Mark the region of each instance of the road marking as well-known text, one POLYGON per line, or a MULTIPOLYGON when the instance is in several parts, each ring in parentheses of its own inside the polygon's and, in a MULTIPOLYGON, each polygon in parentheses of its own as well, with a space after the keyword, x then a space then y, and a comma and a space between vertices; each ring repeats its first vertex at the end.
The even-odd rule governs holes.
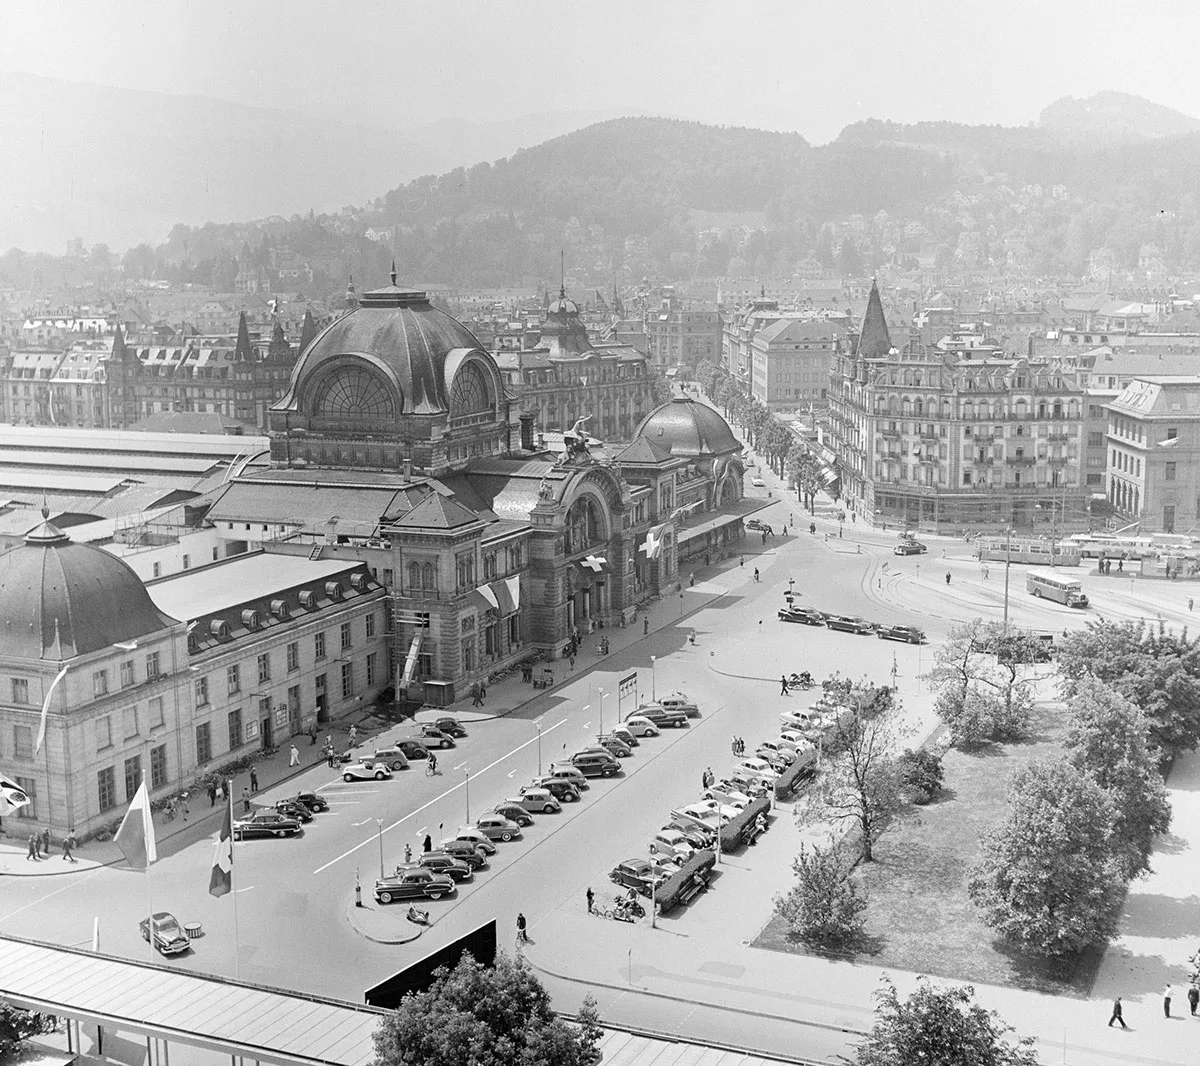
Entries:
POLYGON ((507 777, 510 779, 518 772, 514 769, 514 770, 510 771, 507 777))
POLYGON ((100 870, 108 868, 104 866, 98 866, 79 877, 70 877, 67 884, 52 892, 48 893, 8 914, 0 916, 0 924, 33 907, 37 906, 51 898, 76 886, 100 870))
POLYGON ((465 761, 461 763, 456 765, 451 769, 456 770, 461 769, 467 766, 467 762, 465 761))
MULTIPOLYGON (((437 803, 464 786, 465 782, 454 785, 435 798, 384 828, 380 832, 390 831, 437 803)), ((314 875, 318 874, 353 854, 363 847, 376 844, 378 835, 366 839, 313 871, 314 875)), ((477 777, 517 753, 538 742, 538 737, 535 736, 492 762, 475 773, 477 777)), ((543 731, 543 735, 565 723, 568 719, 564 718, 547 729, 543 731)))
POLYGON ((368 817, 368 818, 361 821, 357 823, 352 823, 352 827, 358 827, 367 824, 372 819, 368 817))
POLYGON ((586 729, 590 729, 592 724, 589 720, 589 722, 585 723, 583 727, 586 731, 586 729))
POLYGON ((255 886, 248 886, 236 889, 236 893, 239 894, 253 890, 255 886))
POLYGON ((420 837, 426 834, 428 829, 426 825, 416 831, 415 836, 420 837))

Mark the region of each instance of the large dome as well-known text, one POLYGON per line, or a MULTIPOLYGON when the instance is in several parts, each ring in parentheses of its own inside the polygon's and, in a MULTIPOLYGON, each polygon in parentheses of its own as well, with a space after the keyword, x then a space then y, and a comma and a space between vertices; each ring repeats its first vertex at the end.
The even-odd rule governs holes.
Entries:
POLYGON ((740 453, 742 448, 724 418, 713 408, 687 397, 677 397, 648 414, 638 427, 634 437, 642 437, 678 456, 726 456, 740 453))
POLYGON ((387 423, 404 414, 479 413, 493 407, 502 391, 499 376, 481 351, 478 339, 455 318, 433 307, 426 293, 398 287, 394 284, 362 294, 358 307, 341 316, 315 337, 296 363, 287 394, 273 408, 277 411, 289 411, 315 419, 387 423))
POLYGON ((126 563, 100 548, 73 542, 61 531, 45 521, 26 536, 23 543, 0 555, 0 656, 61 661, 166 629, 176 621, 157 610, 141 580, 126 563))

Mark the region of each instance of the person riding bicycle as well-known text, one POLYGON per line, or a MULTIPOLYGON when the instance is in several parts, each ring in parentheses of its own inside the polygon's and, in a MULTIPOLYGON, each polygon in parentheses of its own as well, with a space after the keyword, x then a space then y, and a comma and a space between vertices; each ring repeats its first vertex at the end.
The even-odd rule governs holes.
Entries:
POLYGON ((437 772, 437 759, 435 754, 431 751, 428 753, 427 774, 430 775, 435 775, 437 772))

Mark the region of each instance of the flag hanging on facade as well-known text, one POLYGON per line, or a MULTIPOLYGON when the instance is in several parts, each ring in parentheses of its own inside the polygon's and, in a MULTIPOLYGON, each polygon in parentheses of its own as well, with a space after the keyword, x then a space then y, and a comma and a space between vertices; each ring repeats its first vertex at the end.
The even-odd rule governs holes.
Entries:
POLYGON ((64 677, 68 669, 68 665, 64 664, 59 672, 54 678, 45 695, 42 708, 38 734, 35 746, 35 752, 39 752, 44 740, 49 708, 55 690, 64 677))
POLYGON ((23 788, 6 775, 0 774, 0 816, 11 814, 17 810, 28 805, 31 800, 23 788))
POLYGON ((220 897, 232 891, 232 868, 233 862, 232 839, 232 797, 230 797, 225 810, 215 848, 214 861, 210 876, 209 894, 215 897, 220 897))
POLYGON ((143 779, 113 839, 131 867, 144 870, 157 859, 152 813, 146 785, 143 779))

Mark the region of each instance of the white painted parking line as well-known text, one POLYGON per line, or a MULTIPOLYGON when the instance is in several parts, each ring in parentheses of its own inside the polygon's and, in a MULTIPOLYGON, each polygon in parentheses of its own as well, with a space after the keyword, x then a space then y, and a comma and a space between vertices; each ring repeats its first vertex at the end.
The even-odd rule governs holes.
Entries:
POLYGON ((585 723, 583 727, 585 730, 591 728, 591 723, 590 721, 586 723, 585 723))
MULTIPOLYGON (((389 832, 463 787, 466 782, 460 782, 390 825, 382 828, 381 832, 389 832)), ((377 843, 378 833, 372 835, 315 870, 314 875, 318 874, 353 854, 362 848, 377 843)), ((513 755, 538 742, 538 737, 535 736, 476 772, 476 778, 513 755)), ((565 723, 568 719, 564 718, 547 729, 543 731, 543 735, 565 723)))
POLYGON ((508 773, 507 777, 510 779, 518 772, 514 769, 508 773))
POLYGON ((368 817, 368 818, 356 823, 352 823, 352 827, 359 827, 368 823, 372 819, 368 817))
POLYGON ((461 769, 467 766, 467 762, 465 761, 453 767, 453 770, 461 769))

